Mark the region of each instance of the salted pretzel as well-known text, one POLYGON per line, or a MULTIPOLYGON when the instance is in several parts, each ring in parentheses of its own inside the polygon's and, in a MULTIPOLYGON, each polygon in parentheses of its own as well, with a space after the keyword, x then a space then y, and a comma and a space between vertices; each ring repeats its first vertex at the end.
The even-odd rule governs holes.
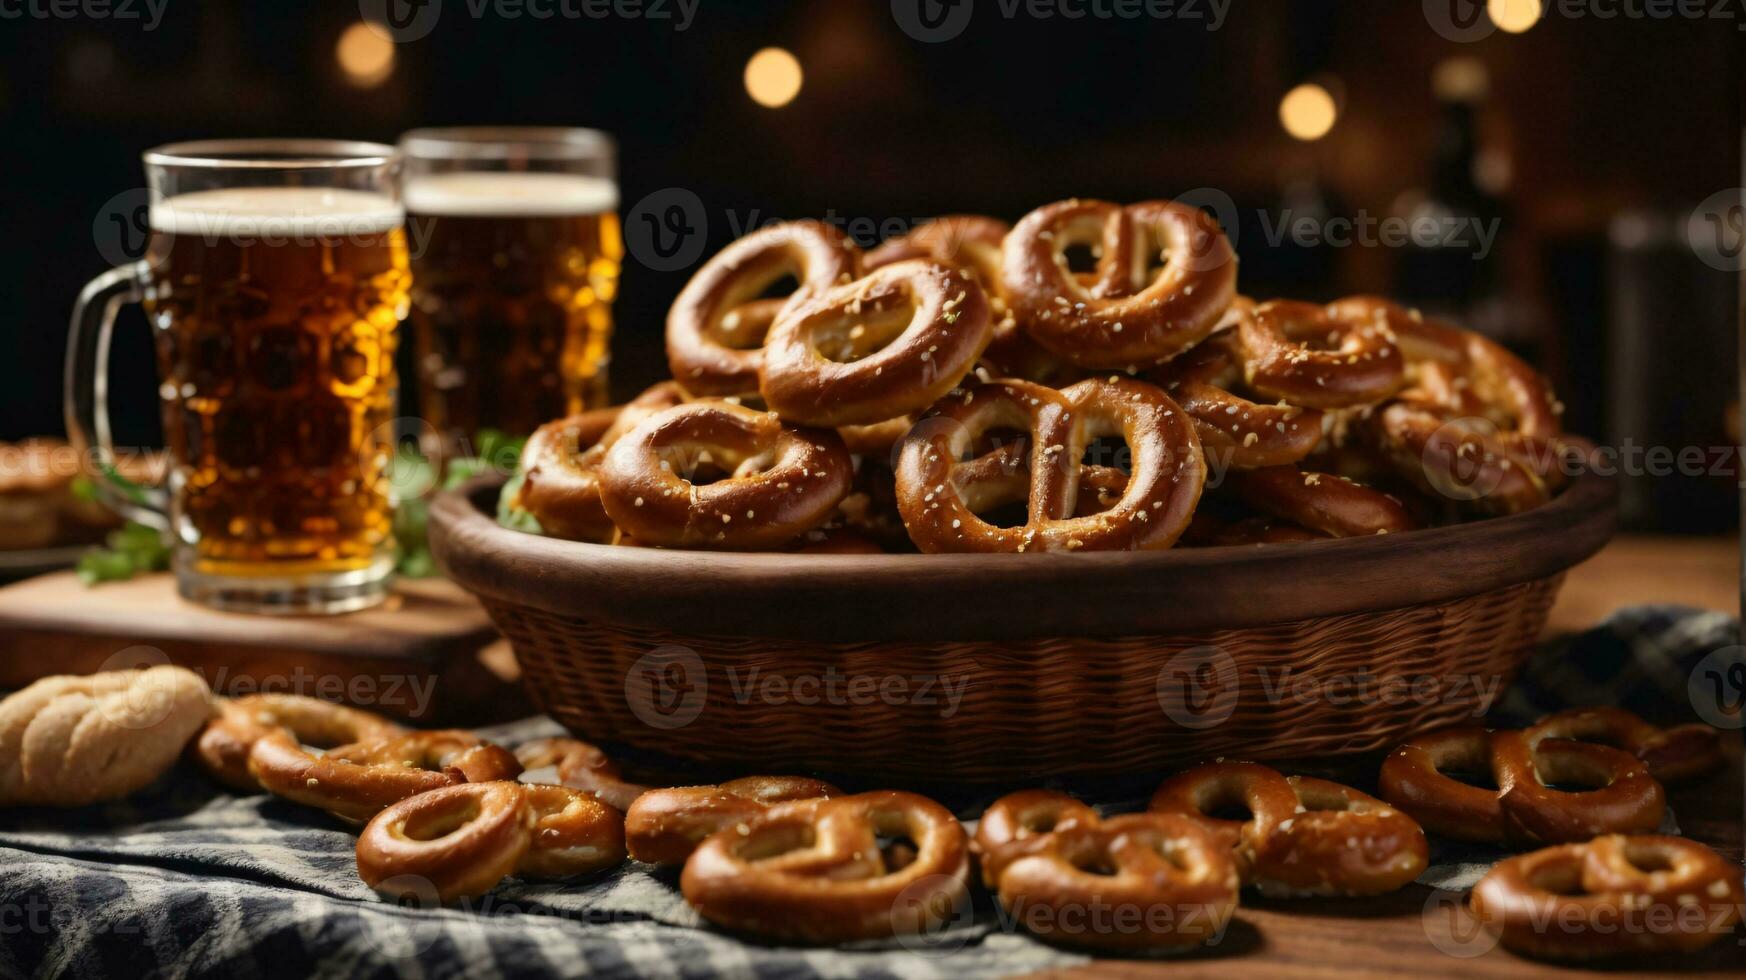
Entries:
POLYGON ((1087 368, 1137 370, 1164 362, 1193 346, 1213 331, 1235 296, 1237 262, 1234 251, 1216 222, 1196 207, 1169 201, 1150 201, 1123 206, 1101 201, 1075 199, 1048 204, 1029 213, 1016 224, 1005 242, 1002 281, 1006 300, 1021 327, 1039 344, 1069 362, 1087 368), (1096 272, 1083 278, 1070 270, 1067 252, 1078 245, 1094 248, 1096 272), (1153 273, 1154 258, 1162 255, 1163 269, 1153 273))
POLYGON ((1652 776, 1663 785, 1693 778, 1718 768, 1723 762, 1720 732, 1707 725, 1693 723, 1662 729, 1621 708, 1609 707, 1570 708, 1547 716, 1525 730, 1530 743, 1535 745, 1545 738, 1565 739, 1609 745, 1627 752, 1644 762, 1652 776))
POLYGON ((589 793, 621 811, 626 810, 651 788, 624 779, 619 767, 597 746, 572 738, 543 738, 524 743, 515 749, 515 756, 524 768, 530 770, 555 767, 559 782, 566 787, 589 793))
POLYGON ((1739 921, 1743 896, 1740 867, 1702 844, 1676 837, 1605 835, 1586 842, 1563 844, 1506 859, 1495 866, 1472 890, 1471 904, 1478 921, 1508 948, 1523 955, 1562 960, 1592 960, 1626 955, 1697 951, 1731 933, 1739 921))
POLYGON ((1305 471, 1294 465, 1235 471, 1227 475, 1238 496, 1249 505, 1269 515, 1331 537, 1348 537, 1400 532, 1413 529, 1419 525, 1398 498, 1337 475, 1305 471))
POLYGON ((1173 360, 1147 373, 1146 378, 1164 388, 1193 418, 1205 453, 1224 468, 1251 468, 1298 463, 1313 452, 1322 439, 1322 411, 1282 402, 1274 404, 1258 403, 1237 393, 1244 385, 1243 356, 1235 324, 1253 316, 1254 302, 1240 295, 1233 302, 1224 319, 1225 328, 1173 360))
POLYGON ((1033 933, 1051 941, 1090 948, 1131 950, 1192 947, 1219 939, 1237 904, 1239 879, 1227 849, 1197 822, 1176 814, 1132 814, 1105 819, 1072 796, 1047 790, 1026 790, 998 799, 981 818, 972 848, 979 858, 983 879, 1009 914, 1033 933))
POLYGON ((681 865, 704 839, 722 829, 739 825, 779 803, 840 796, 843 792, 830 784, 802 777, 754 776, 729 781, 716 786, 677 787, 647 791, 631 804, 625 814, 625 836, 630 855, 638 861, 660 865, 681 865))
POLYGON ((1394 891, 1413 881, 1426 867, 1428 851, 1423 831, 1411 818, 1378 799, 1341 784, 1309 777, 1287 776, 1257 763, 1222 761, 1204 764, 1165 780, 1153 794, 1148 812, 1183 814, 1202 824, 1230 851, 1242 880, 1269 895, 1376 895, 1394 891), (1249 817, 1240 821, 1211 815, 1226 807, 1247 809, 1249 817))
POLYGON ((542 425, 528 440, 520 460, 521 481, 511 505, 535 517, 544 533, 569 540, 603 542, 611 538, 615 528, 600 501, 599 469, 606 453, 617 439, 651 414, 684 402, 684 392, 672 381, 653 386, 622 407, 585 412, 542 425))
POLYGON ((1101 819, 1094 809, 1072 796, 1052 790, 1034 789, 1014 792, 1000 798, 988 807, 980 818, 969 848, 977 858, 983 882, 990 889, 997 889, 999 873, 1003 868, 1003 850, 1014 842, 1079 825, 1095 825, 1101 819))
POLYGON ((866 253, 863 263, 865 269, 870 270, 910 259, 925 259, 960 268, 978 281, 994 307, 1005 307, 999 296, 1003 258, 1002 245, 1011 227, 1005 222, 988 216, 964 214, 941 216, 922 224, 905 235, 888 240, 866 253))
POLYGON ((752 327, 769 312, 767 306, 752 306, 773 284, 790 275, 800 284, 789 300, 793 302, 857 275, 860 251, 839 229, 820 221, 794 221, 771 226, 742 237, 711 258, 697 271, 670 308, 666 329, 666 346, 671 375, 693 396, 729 396, 757 392, 764 337, 752 327))
POLYGON ((210 716, 210 689, 197 673, 180 667, 160 664, 143 670, 117 670, 82 676, 60 675, 43 678, 0 700, 0 805, 75 806, 123 798, 149 785, 171 769, 187 744, 210 716))
POLYGON ((261 788, 248 769, 249 752, 260 738, 278 729, 288 730, 300 744, 325 748, 405 734, 405 728, 378 715, 320 699, 292 694, 266 693, 217 700, 217 715, 207 724, 194 743, 194 755, 209 775, 230 787, 250 792, 261 788))
POLYGON ((897 474, 898 505, 911 536, 924 552, 999 552, 1160 549, 1169 547, 1186 527, 1204 484, 1205 469, 1193 426, 1179 407, 1157 387, 1129 379, 1083 381, 1061 392, 1019 380, 973 385, 942 400, 901 446, 897 474), (1074 516, 1081 492, 1081 461, 1088 443, 1105 436, 1122 436, 1132 454, 1131 470, 1120 497, 1109 507, 1091 515, 1074 516), (1006 446, 961 463, 985 433, 1006 427, 1028 432, 1028 445, 1022 452, 1006 446), (998 527, 977 515, 999 505, 1021 500, 1026 503, 1027 522, 1015 527, 998 527))
POLYGON ((1236 338, 1243 352, 1245 378, 1252 389, 1266 397, 1283 399, 1297 405, 1326 409, 1376 403, 1394 393, 1405 381, 1405 362, 1394 332, 1399 308, 1389 303, 1351 299, 1324 306, 1297 301, 1277 300, 1259 304, 1249 316, 1240 317, 1235 327, 1236 338))
POLYGON ((826 521, 852 485, 853 463, 839 436, 830 430, 788 427, 775 415, 724 402, 698 402, 667 409, 644 420, 613 444, 601 466, 601 499, 607 513, 619 529, 643 543, 659 546, 737 550, 776 548, 826 521), (727 474, 715 482, 702 481, 706 466, 727 474))
POLYGON ((621 813, 587 794, 560 786, 520 784, 509 780, 457 784, 403 799, 378 813, 362 830, 355 849, 359 876, 373 889, 395 898, 435 896, 443 904, 487 893, 509 874, 531 878, 560 878, 596 872, 622 863, 626 855, 621 813))
POLYGON ((1389 319, 1406 359, 1407 387, 1372 420, 1382 449, 1392 457, 1401 475, 1425 492, 1459 502, 1483 513, 1515 513, 1544 504, 1582 460, 1583 442, 1560 435, 1559 407, 1543 377, 1505 348, 1481 335, 1432 320, 1390 302, 1372 297, 1358 297, 1340 302, 1390 310, 1389 319))
POLYGON ((510 752, 458 729, 415 732, 337 747, 319 756, 306 750, 287 729, 280 728, 258 738, 250 752, 248 770, 263 789, 294 802, 321 808, 346 821, 363 822, 393 803, 415 795, 459 783, 514 779, 523 769, 510 752))
POLYGON ((1613 747, 1555 738, 1532 739, 1527 732, 1458 727, 1418 736, 1387 756, 1379 774, 1379 793, 1433 832, 1452 838, 1516 846, 1586 840, 1599 834, 1651 832, 1659 826, 1665 809, 1665 793, 1641 761, 1613 747), (1489 774, 1496 788, 1471 785, 1444 774, 1448 771, 1489 774), (1549 784, 1574 784, 1596 788, 1578 792, 1550 788, 1549 784))
POLYGON ((968 857, 964 829, 949 811, 929 799, 901 791, 881 791, 848 796, 783 803, 704 839, 686 863, 681 878, 682 893, 704 918, 730 929, 769 938, 810 943, 835 943, 923 932, 950 921, 967 897, 968 857), (880 838, 907 840, 909 845, 881 847, 880 838))
POLYGON ((992 322, 987 296, 971 275, 951 266, 923 260, 911 260, 880 267, 857 280, 823 291, 785 308, 772 327, 765 346, 759 391, 769 408, 790 423, 831 427, 877 423, 926 409, 967 375, 992 338, 992 322))

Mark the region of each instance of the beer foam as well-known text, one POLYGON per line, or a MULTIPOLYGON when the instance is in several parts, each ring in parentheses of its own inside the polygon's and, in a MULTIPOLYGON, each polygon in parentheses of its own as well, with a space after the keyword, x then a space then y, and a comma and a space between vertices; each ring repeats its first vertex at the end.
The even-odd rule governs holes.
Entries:
POLYGON ((408 179, 405 188, 406 209, 419 214, 445 216, 547 216, 596 214, 614 211, 618 205, 618 185, 610 179, 565 173, 476 171, 427 175, 408 179))
POLYGON ((179 235, 225 237, 323 237, 380 234, 400 227, 404 220, 404 208, 385 195, 361 191, 321 187, 240 187, 186 193, 155 202, 149 212, 153 229, 179 235))

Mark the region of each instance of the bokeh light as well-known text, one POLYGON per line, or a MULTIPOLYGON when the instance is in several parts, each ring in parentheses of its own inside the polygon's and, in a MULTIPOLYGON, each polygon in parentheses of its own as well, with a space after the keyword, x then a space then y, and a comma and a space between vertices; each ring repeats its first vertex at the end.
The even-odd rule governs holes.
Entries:
POLYGON ((756 52, 747 63, 744 74, 744 83, 749 96, 759 104, 769 108, 779 108, 792 102, 801 90, 803 82, 803 72, 797 57, 782 48, 770 47, 756 52))
POLYGON ((1499 29, 1508 33, 1519 34, 1532 28, 1541 18, 1543 11, 1541 0, 1488 0, 1487 9, 1488 16, 1499 29))
POLYGON ((1303 83, 1287 92, 1280 102, 1279 115, 1281 124, 1290 135, 1300 140, 1311 141, 1320 139, 1331 130, 1338 116, 1338 109, 1334 98, 1327 88, 1315 83, 1303 83))
POLYGON ((393 43, 366 23, 361 21, 348 27, 339 38, 335 50, 335 57, 349 84, 362 88, 370 88, 380 85, 390 77, 394 70, 396 57, 393 43))

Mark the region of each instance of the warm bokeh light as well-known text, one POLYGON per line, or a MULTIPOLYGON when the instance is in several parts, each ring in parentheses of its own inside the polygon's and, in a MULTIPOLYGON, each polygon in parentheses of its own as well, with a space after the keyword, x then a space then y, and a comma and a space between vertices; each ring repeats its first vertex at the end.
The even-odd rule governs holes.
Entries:
POLYGON ((799 62, 793 54, 781 48, 771 47, 758 51, 747 63, 744 74, 744 81, 747 92, 754 101, 766 107, 777 108, 787 105, 799 94, 803 81, 803 73, 799 62))
POLYGON ((1316 83, 1303 83, 1287 92, 1280 102, 1279 117, 1282 125, 1290 135, 1300 140, 1312 141, 1322 138, 1332 129, 1338 114, 1336 103, 1329 90, 1316 83))
POLYGON ((1432 78, 1433 92, 1439 100, 1446 102, 1477 103, 1485 100, 1489 89, 1489 73, 1482 62, 1470 56, 1458 56, 1445 59, 1434 67, 1432 78))
POLYGON ((1543 11, 1541 0, 1488 0, 1487 9, 1488 16, 1499 29, 1509 33, 1522 33, 1534 26, 1541 18, 1543 11))
POLYGON ((368 88, 380 85, 393 73, 396 57, 393 43, 366 23, 358 22, 347 28, 340 37, 335 48, 336 59, 348 82, 357 87, 368 88))

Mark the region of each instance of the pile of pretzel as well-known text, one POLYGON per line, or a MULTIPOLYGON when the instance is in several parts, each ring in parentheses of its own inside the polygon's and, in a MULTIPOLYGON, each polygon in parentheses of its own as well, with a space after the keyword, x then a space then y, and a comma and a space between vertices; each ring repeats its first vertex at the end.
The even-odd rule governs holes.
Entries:
POLYGON ((225 701, 195 742, 194 754, 215 778, 238 789, 261 789, 363 825, 357 845, 359 876, 384 896, 443 904, 486 893, 506 877, 557 878, 600 872, 629 859, 680 867, 680 891, 702 917, 727 929, 781 942, 830 943, 937 932, 971 916, 971 865, 1013 923, 1052 943, 1121 951, 1185 948, 1219 941, 1246 885, 1272 897, 1379 895, 1405 887, 1427 868, 1426 832, 1536 851, 1501 862, 1473 892, 1474 913, 1510 949, 1567 959, 1702 948, 1733 929, 1743 900, 1739 869, 1700 844, 1655 834, 1666 810, 1661 780, 1692 778, 1721 763, 1718 733, 1698 724, 1663 731, 1615 708, 1555 714, 1524 731, 1447 730, 1418 737, 1387 757, 1378 780, 1381 799, 1328 780, 1287 775, 1259 764, 1215 761, 1163 780, 1144 812, 1106 817, 1069 795, 1042 789, 1007 794, 984 811, 972 838, 951 811, 917 794, 894 790, 849 794, 810 777, 753 776, 713 786, 652 788, 627 781, 600 749, 572 739, 541 739, 509 750, 460 731, 411 732, 368 713, 294 695, 258 695, 225 701), (523 783, 523 770, 554 769, 554 784, 523 783), (1455 771, 1486 774, 1490 788, 1452 778, 1455 771))
POLYGON ((549 422, 530 439, 504 505, 549 535, 581 541, 676 548, 858 552, 998 552, 1161 549, 1183 544, 1258 544, 1397 532, 1472 515, 1516 513, 1545 503, 1574 473, 1584 445, 1560 434, 1558 405, 1541 377, 1500 345, 1379 298, 1353 297, 1325 305, 1239 296, 1235 253, 1215 221, 1182 203, 1067 200, 1036 209, 1013 226, 981 216, 942 217, 865 253, 830 224, 803 220, 767 227, 736 241, 702 266, 671 306, 665 336, 672 379, 621 406, 549 422), (768 293, 791 278, 798 286, 785 298, 768 293))

